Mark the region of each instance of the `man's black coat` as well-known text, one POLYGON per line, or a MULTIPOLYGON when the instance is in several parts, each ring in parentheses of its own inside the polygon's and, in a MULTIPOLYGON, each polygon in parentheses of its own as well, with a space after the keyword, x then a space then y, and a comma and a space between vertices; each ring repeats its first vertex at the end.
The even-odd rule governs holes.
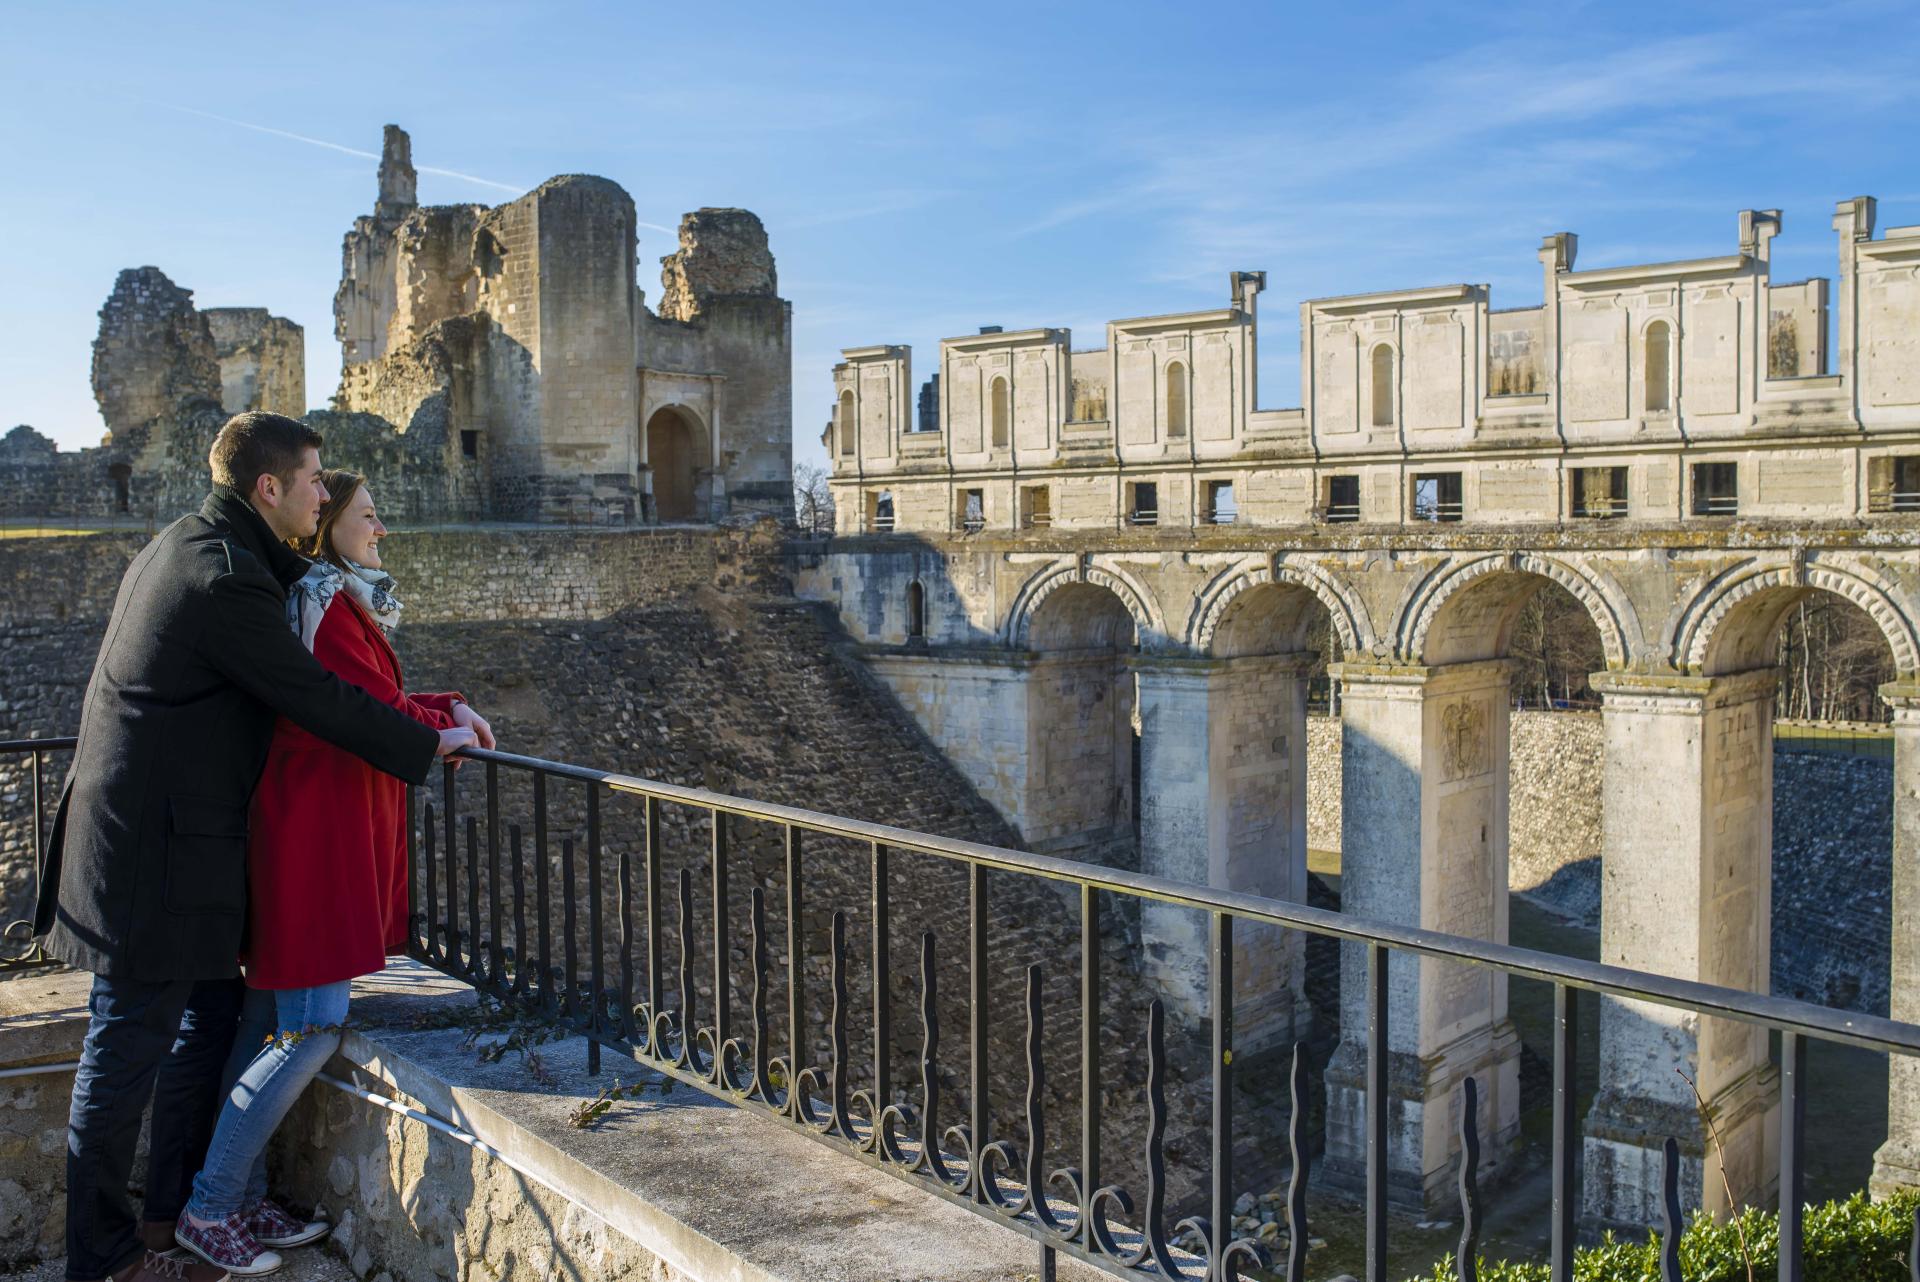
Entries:
POLYGON ((53 956, 94 973, 147 981, 212 979, 235 976, 246 918, 246 839, 249 807, 278 713, 402 780, 424 782, 434 761, 439 734, 324 670, 292 632, 286 619, 286 591, 308 569, 236 492, 217 488, 199 513, 172 523, 135 558, 124 576, 84 701, 78 743, 42 863, 35 927, 53 956))

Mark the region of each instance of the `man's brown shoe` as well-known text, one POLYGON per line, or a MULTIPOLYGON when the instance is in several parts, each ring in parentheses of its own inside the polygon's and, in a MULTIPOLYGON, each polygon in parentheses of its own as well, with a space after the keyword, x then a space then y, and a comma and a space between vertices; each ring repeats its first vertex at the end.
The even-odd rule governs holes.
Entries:
POLYGON ((182 1251, 170 1254, 148 1249, 143 1259, 129 1265, 112 1275, 108 1282, 228 1282, 229 1273, 182 1251))

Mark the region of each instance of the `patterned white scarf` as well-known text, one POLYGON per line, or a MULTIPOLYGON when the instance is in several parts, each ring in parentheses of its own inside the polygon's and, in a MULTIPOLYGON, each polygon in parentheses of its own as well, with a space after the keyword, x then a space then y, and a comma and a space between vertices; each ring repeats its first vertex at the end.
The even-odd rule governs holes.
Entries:
POLYGON ((344 587, 387 634, 399 626, 402 606, 393 593, 396 581, 386 572, 349 562, 346 571, 325 560, 314 562, 302 579, 294 584, 287 597, 287 615, 290 628, 311 652, 321 622, 335 595, 344 587))

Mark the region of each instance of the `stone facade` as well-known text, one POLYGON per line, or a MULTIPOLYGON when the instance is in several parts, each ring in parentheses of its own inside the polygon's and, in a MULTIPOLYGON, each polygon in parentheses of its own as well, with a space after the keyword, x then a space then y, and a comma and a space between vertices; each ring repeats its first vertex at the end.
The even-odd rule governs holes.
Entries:
POLYGON ((301 327, 262 308, 218 308, 202 311, 211 333, 220 370, 222 408, 230 414, 256 409, 299 418, 307 410, 303 334, 301 327))
POLYGON ((1576 271, 1573 234, 1548 236, 1540 249, 1544 305, 1497 311, 1485 285, 1458 284, 1302 302, 1300 408, 1262 409, 1256 393, 1257 311, 1265 273, 1233 273, 1228 303, 1219 310, 1109 322, 1104 347, 1074 351, 1068 329, 997 330, 941 342, 936 420, 915 414, 909 348, 849 347, 834 371, 836 403, 828 435, 841 530, 963 531, 970 501, 988 528, 1252 525, 1256 527, 1562 524, 1744 517, 1799 519, 1920 511, 1920 226, 1875 231, 1875 201, 1864 196, 1838 205, 1839 281, 1772 282, 1769 244, 1782 226, 1778 211, 1743 211, 1733 254, 1681 262, 1576 271), (1824 337, 1834 320, 1841 338, 1830 363, 1824 337))

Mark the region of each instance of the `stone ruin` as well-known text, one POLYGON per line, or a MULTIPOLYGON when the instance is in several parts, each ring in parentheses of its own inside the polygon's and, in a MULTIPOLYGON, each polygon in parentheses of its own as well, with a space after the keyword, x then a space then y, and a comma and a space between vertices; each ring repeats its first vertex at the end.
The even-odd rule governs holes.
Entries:
POLYGON ((261 308, 195 309, 191 294, 153 266, 123 271, 102 311, 92 382, 109 435, 99 448, 66 453, 28 426, 0 438, 0 514, 85 518, 126 514, 166 520, 196 505, 206 489, 206 448, 224 416, 250 408, 303 416, 328 438, 327 461, 366 471, 391 517, 412 522, 500 519, 548 521, 707 522, 790 509, 791 305, 778 296, 775 265, 761 220, 745 209, 706 208, 683 216, 677 251, 662 259, 660 312, 651 312, 637 283, 636 215, 629 193, 606 178, 565 174, 504 205, 420 206, 408 134, 387 126, 373 214, 358 217, 345 237, 334 315, 344 366, 330 409, 305 412, 304 337, 300 327, 261 308))

